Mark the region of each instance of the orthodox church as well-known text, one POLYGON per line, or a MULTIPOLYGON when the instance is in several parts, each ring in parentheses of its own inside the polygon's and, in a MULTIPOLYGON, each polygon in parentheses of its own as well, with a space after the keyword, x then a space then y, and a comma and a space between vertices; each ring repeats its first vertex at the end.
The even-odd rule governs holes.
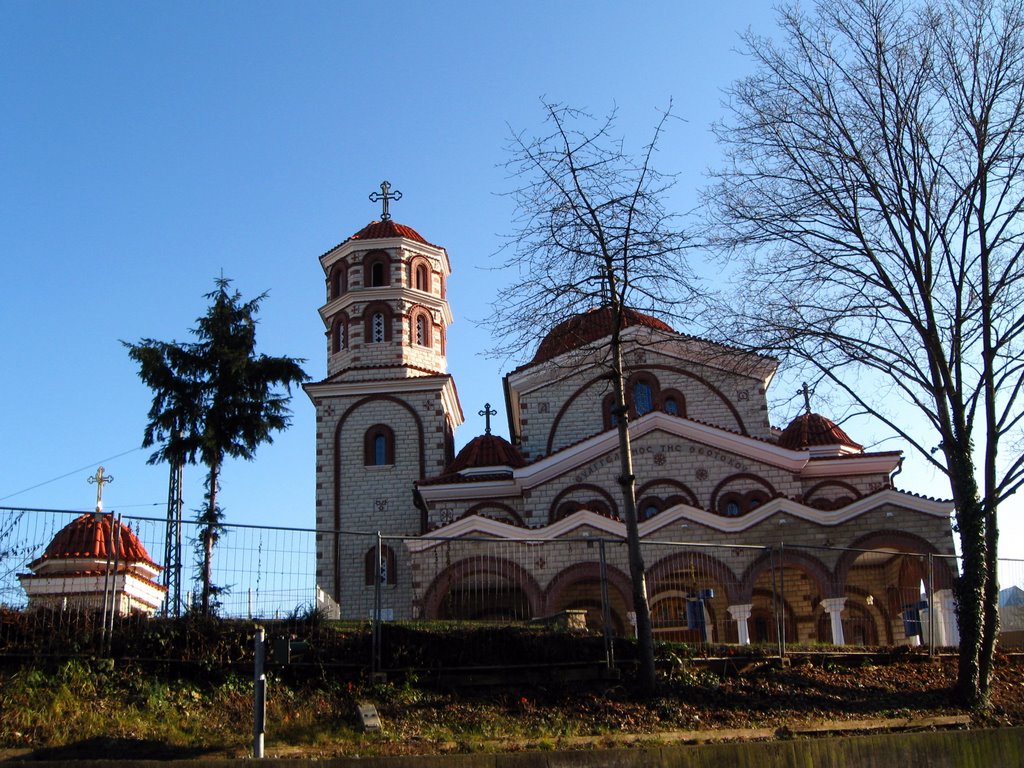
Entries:
MULTIPOLYGON (((383 215, 319 257, 326 277, 326 303, 320 308, 327 339, 327 377, 305 387, 316 409, 316 579, 326 602, 345 618, 367 618, 381 598, 386 618, 532 619, 568 610, 585 611, 592 622, 604 605, 617 632, 629 633, 632 607, 619 488, 619 444, 606 365, 612 314, 600 308, 567 319, 544 335, 532 359, 503 377, 510 441, 486 431, 454 455, 454 434, 464 414, 446 360, 446 331, 453 319, 445 294, 451 266, 447 251, 387 214, 388 187, 382 184, 383 215)), ((780 431, 769 424, 767 392, 777 368, 776 360, 680 333, 657 317, 629 310, 622 329, 638 515, 654 629, 660 638, 744 643, 786 637, 788 641, 875 644, 914 643, 927 629, 941 645, 958 642, 953 609, 951 503, 899 491, 894 481, 902 462, 900 452, 868 452, 833 422, 810 409, 780 431)))

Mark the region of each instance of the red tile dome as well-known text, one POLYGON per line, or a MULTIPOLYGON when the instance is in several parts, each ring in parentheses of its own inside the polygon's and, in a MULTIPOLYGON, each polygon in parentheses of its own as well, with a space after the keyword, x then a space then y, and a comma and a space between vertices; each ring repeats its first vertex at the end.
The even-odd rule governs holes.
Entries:
POLYGON ((155 565, 145 548, 134 533, 125 524, 120 524, 119 532, 114 527, 113 514, 100 515, 99 519, 92 513, 86 513, 77 518, 58 532, 37 562, 62 559, 107 559, 111 542, 116 543, 116 552, 110 552, 111 559, 116 559, 120 562, 142 562, 155 565), (118 532, 116 536, 112 536, 112 531, 118 532))
POLYGON ((505 467, 516 468, 524 466, 526 462, 518 449, 502 437, 491 434, 485 434, 477 437, 467 443, 452 462, 445 469, 443 475, 453 475, 468 469, 487 467, 505 467))
POLYGON ((362 240, 383 239, 401 237, 425 244, 430 245, 420 234, 410 227, 395 222, 390 219, 381 221, 375 220, 350 237, 348 240, 362 240))
POLYGON ((819 414, 813 413, 804 413, 793 420, 783 431, 778 439, 778 444, 782 447, 793 450, 803 450, 816 446, 843 446, 862 451, 863 446, 854 441, 837 425, 829 419, 819 414))
MULTIPOLYGON (((613 329, 613 313, 611 307, 603 307, 590 310, 560 323, 545 336, 532 360, 532 363, 544 362, 568 351, 580 348, 611 334, 613 329)), ((668 324, 656 318, 625 307, 622 316, 622 327, 643 326, 669 332, 675 332, 668 324)))

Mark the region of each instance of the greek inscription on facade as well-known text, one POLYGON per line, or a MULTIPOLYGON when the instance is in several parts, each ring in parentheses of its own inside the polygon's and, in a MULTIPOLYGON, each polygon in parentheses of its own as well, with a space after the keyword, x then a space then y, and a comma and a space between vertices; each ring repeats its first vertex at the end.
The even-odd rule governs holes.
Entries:
POLYGON ((690 446, 689 451, 691 455, 702 456, 721 462, 739 471, 747 471, 748 467, 744 462, 739 461, 736 457, 713 448, 702 446, 690 446))

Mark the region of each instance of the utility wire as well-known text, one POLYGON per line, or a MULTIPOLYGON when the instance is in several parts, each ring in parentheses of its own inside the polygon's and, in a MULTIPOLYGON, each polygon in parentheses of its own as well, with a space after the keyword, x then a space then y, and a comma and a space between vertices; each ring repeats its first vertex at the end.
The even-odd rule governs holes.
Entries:
POLYGON ((2 497, 0 497, 0 501, 4 501, 13 497, 63 479, 83 471, 94 468, 96 466, 121 457, 144 449, 140 446, 100 460, 92 462, 80 468, 73 470, 54 478, 45 481, 2 497))

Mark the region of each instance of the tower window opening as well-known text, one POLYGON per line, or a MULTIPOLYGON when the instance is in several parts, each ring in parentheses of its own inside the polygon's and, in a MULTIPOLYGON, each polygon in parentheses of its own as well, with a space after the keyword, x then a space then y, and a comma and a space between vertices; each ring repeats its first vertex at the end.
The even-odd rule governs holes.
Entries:
POLYGON ((385 278, 385 265, 381 262, 373 262, 371 269, 371 287, 380 287, 386 285, 385 278))
POLYGON ((378 424, 366 431, 364 442, 364 466, 388 466, 394 464, 394 434, 389 426, 378 424))
POLYGON ((373 343, 381 343, 385 341, 385 320, 383 312, 378 312, 373 314, 371 322, 371 339, 373 343))
POLYGON ((415 289, 423 291, 429 291, 430 287, 429 274, 427 267, 422 264, 418 264, 415 270, 415 289))
POLYGON ((421 314, 416 317, 415 326, 415 344, 419 346, 428 346, 428 336, 426 322, 426 318, 421 314))

